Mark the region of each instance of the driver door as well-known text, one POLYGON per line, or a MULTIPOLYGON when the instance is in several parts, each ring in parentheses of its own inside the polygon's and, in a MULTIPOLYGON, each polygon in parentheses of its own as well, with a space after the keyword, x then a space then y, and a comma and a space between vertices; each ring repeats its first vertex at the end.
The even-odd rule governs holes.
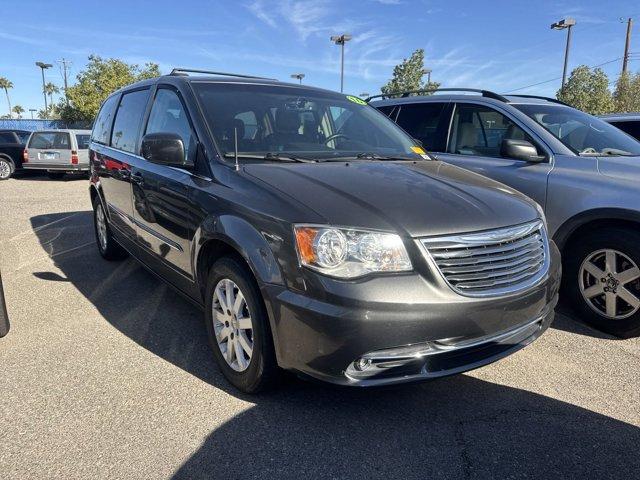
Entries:
POLYGON ((438 159, 454 164, 506 184, 528 196, 544 207, 546 202, 547 182, 552 166, 549 160, 541 162, 529 162, 522 160, 502 157, 501 146, 504 139, 513 139, 526 140, 534 144, 540 153, 544 152, 540 145, 513 120, 503 113, 485 105, 469 103, 457 103, 454 108, 453 116, 445 153, 437 154, 438 159))

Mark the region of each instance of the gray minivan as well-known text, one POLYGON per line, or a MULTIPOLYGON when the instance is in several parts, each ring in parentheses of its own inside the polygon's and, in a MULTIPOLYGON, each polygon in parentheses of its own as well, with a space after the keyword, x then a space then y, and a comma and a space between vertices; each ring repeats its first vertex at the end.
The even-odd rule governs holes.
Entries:
POLYGON ((46 170, 52 179, 61 178, 65 173, 89 171, 89 161, 88 150, 91 132, 90 130, 59 129, 61 130, 47 130, 33 132, 30 136, 23 157, 23 168, 34 170, 46 170))

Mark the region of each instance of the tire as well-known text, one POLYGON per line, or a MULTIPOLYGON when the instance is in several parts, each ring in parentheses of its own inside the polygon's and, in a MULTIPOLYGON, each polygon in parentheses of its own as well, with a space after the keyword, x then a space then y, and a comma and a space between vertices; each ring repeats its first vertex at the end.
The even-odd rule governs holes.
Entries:
POLYGON ((102 203, 97 197, 93 202, 94 214, 94 231, 99 252, 102 257, 109 261, 121 260, 127 257, 128 253, 117 243, 113 237, 102 203), (103 222, 102 236, 99 231, 103 222))
POLYGON ((207 282, 205 319, 209 339, 218 365, 226 379, 244 393, 256 393, 273 386, 278 376, 278 370, 268 318, 261 295, 254 276, 244 262, 234 257, 223 257, 211 267, 207 282), (232 286, 233 297, 238 299, 238 293, 242 293, 245 304, 229 315, 224 313, 225 306, 217 300, 221 291, 226 303, 225 287, 232 286), (242 329, 249 324, 243 324, 240 319, 250 317, 251 331, 242 329), (250 358, 242 345, 249 343, 252 348, 250 358), (233 345, 231 355, 229 351, 229 344, 233 345), (235 347, 240 349, 241 360, 235 347), (223 343, 226 333, 226 349, 223 343), (231 362, 226 359, 229 354, 231 362), (218 312, 214 316, 214 309, 218 312))
POLYGON ((47 172, 48 177, 52 180, 59 180, 63 178, 65 174, 64 172, 47 172))
POLYGON ((610 228, 595 231, 577 241, 572 242, 564 248, 564 265, 563 290, 582 320, 597 329, 621 338, 628 338, 640 335, 640 275, 636 278, 637 267, 640 267, 640 232, 631 229, 619 228, 610 228), (612 270, 606 265, 616 265, 612 270), (621 272, 626 272, 626 276, 621 276, 621 272))
POLYGON ((12 160, 5 157, 0 157, 0 181, 9 179, 15 171, 15 166, 12 160))

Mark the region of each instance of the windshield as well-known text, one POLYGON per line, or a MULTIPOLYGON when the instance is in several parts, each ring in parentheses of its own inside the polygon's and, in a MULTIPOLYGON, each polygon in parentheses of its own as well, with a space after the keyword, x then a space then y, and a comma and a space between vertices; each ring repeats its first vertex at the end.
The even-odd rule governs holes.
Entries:
POLYGON ((237 138, 239 156, 246 154, 252 158, 283 159, 287 157, 327 160, 342 158, 399 159, 419 159, 415 142, 405 133, 385 116, 356 97, 295 87, 268 85, 221 83, 204 83, 194 83, 195 90, 203 107, 207 121, 218 145, 228 157, 235 151, 235 134, 237 138))
POLYGON ((566 146, 576 153, 582 155, 640 155, 640 143, 617 128, 593 116, 572 108, 558 105, 531 104, 527 105, 513 105, 518 109, 533 119, 556 137, 566 146))

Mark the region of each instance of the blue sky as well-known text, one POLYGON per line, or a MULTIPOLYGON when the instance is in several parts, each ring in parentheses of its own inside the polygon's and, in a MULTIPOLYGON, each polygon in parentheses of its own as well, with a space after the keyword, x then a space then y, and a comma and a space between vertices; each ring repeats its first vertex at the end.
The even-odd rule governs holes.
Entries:
MULTIPOLYGON (((241 0, 229 1, 193 0, 144 2, 113 0, 98 2, 70 1, 3 0, 3 26, 0 32, 0 75, 13 81, 12 102, 27 108, 42 108, 40 71, 33 63, 38 60, 56 64, 47 73, 47 80, 62 86, 61 74, 56 61, 64 57, 72 61, 71 78, 86 64, 88 54, 119 58, 132 63, 157 62, 165 74, 175 65, 262 75, 288 80, 291 73, 306 73, 305 83, 335 90, 339 89, 339 48, 328 40, 332 34, 347 32, 355 37, 346 47, 345 91, 353 94, 376 93, 391 75, 392 67, 417 48, 425 48, 427 66, 433 70, 433 79, 447 86, 484 88, 504 92, 561 76, 565 33, 551 30, 549 24, 569 15, 578 21, 574 30, 570 66, 581 64, 594 65, 623 57, 625 27, 619 17, 637 16, 631 51, 640 53, 640 4, 637 0, 587 1, 562 1, 360 0, 241 0)), ((560 83, 555 80, 520 92, 553 95, 560 83)), ((602 67, 614 80, 621 67, 619 59, 602 67)), ((640 70, 640 55, 629 64, 634 72, 640 70)), ((6 111, 5 100, 0 98, 0 113, 6 111)))

